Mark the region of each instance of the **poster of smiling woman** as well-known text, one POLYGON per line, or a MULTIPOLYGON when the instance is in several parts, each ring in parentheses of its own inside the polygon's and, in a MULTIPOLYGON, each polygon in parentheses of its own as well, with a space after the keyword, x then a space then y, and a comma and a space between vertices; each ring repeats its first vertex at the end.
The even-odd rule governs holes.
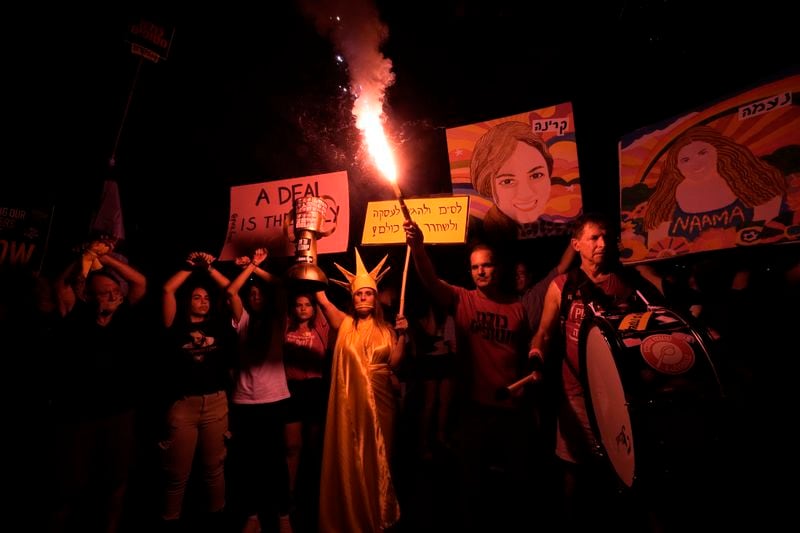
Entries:
POLYGON ((800 89, 800 74, 794 74, 765 84, 710 106, 632 133, 619 142, 621 238, 623 262, 639 262, 704 251, 755 245, 800 242, 800 104, 797 100, 800 89))
POLYGON ((506 117, 448 129, 446 135, 454 195, 470 195, 470 234, 480 233, 487 239, 512 240, 565 234, 569 232, 569 223, 582 212, 581 191, 572 107, 571 103, 564 103, 555 106, 506 117))

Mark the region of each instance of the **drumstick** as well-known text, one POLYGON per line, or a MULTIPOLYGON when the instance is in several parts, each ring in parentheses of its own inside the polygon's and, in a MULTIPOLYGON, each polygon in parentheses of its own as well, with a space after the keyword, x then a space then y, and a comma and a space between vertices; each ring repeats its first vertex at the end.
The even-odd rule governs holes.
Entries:
POLYGON ((508 398, 517 390, 529 383, 537 383, 541 378, 541 361, 538 357, 531 359, 531 366, 533 367, 533 371, 529 374, 509 385, 505 387, 501 387, 496 393, 496 398, 499 400, 503 400, 508 398))
POLYGON ((644 304, 649 308, 651 307, 650 304, 650 302, 646 299, 642 293, 642 292, 637 289, 636 292, 639 297, 644 304))

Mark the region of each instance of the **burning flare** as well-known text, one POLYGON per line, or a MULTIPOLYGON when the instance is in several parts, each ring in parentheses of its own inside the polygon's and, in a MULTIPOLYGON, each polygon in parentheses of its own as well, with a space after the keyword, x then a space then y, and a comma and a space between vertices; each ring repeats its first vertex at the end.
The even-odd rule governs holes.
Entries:
POLYGON ((389 182, 399 203, 404 219, 408 221, 412 218, 406 205, 401 191, 397 182, 397 168, 392 151, 388 142, 383 125, 382 96, 382 90, 377 98, 363 93, 354 104, 353 113, 356 118, 356 126, 362 131, 369 152, 376 166, 389 182))
POLYGON ((379 49, 388 36, 388 28, 381 22, 377 8, 372 0, 301 0, 301 6, 312 17, 320 33, 329 35, 338 51, 336 58, 337 63, 346 63, 350 81, 349 93, 355 97, 352 113, 356 120, 356 125, 363 134, 366 147, 376 167, 391 184, 396 195, 402 198, 397 184, 397 169, 394 157, 384 130, 383 104, 386 91, 394 82, 391 60, 383 56, 379 49))
POLYGON ((383 127, 383 115, 381 103, 370 99, 368 95, 362 94, 355 103, 353 112, 356 117, 356 125, 363 133, 368 150, 377 168, 396 189, 397 171, 396 164, 383 127))

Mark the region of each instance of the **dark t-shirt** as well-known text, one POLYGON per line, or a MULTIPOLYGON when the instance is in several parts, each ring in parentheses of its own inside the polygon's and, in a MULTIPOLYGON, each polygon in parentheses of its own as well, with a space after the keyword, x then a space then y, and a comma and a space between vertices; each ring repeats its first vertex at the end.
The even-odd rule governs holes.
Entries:
POLYGON ((107 325, 99 326, 92 306, 79 301, 71 312, 55 326, 51 344, 51 400, 56 413, 67 418, 89 418, 114 414, 134 407, 138 400, 142 374, 142 350, 146 338, 145 323, 138 309, 125 303, 118 308, 107 325))
POLYGON ((171 396, 175 397, 208 394, 230 388, 229 370, 235 362, 236 334, 227 320, 208 320, 208 321, 192 323, 185 321, 177 322, 167 330, 168 361, 170 380, 166 385, 171 396))

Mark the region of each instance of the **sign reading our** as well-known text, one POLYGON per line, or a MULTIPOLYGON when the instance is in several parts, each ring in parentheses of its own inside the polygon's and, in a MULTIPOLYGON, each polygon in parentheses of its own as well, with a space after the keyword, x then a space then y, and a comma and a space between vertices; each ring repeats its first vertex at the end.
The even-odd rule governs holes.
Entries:
POLYGON ((24 206, 2 206, 0 210, 0 270, 7 268, 19 268, 37 271, 41 269, 52 218, 52 208, 44 208, 24 206))
POLYGON ((289 241, 288 232, 292 223, 292 210, 296 199, 313 195, 324 199, 327 205, 323 226, 319 231, 327 235, 317 241, 318 254, 343 252, 347 250, 350 218, 348 181, 346 171, 230 187, 230 213, 226 238, 219 260, 232 260, 239 256, 250 255, 256 248, 265 247, 273 256, 290 256, 294 254, 294 244, 289 241))
MULTIPOLYGON (((411 217, 418 225, 423 233, 425 243, 448 244, 458 244, 466 242, 469 210, 469 196, 450 196, 446 197, 405 199, 411 217)), ((362 239, 362 244, 405 244, 405 233, 403 229, 404 219, 397 200, 370 202, 368 204, 362 239)))

